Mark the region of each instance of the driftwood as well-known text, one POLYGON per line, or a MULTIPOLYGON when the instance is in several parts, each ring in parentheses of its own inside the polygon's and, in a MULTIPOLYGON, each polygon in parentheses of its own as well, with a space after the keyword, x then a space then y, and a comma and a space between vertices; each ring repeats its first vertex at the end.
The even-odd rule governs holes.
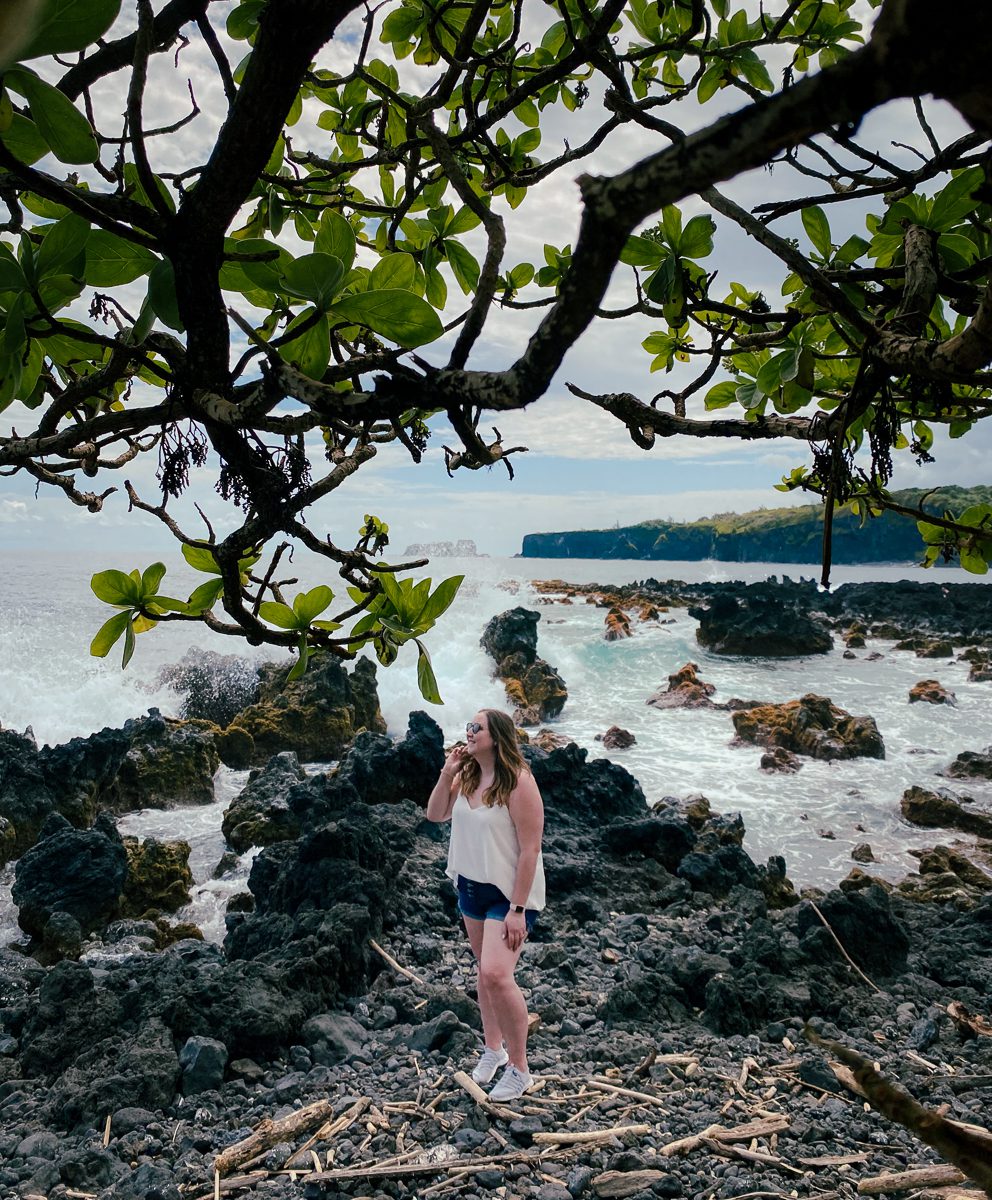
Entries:
POLYGON ((591 1187, 602 1200, 622 1200, 639 1192, 649 1190, 654 1183, 665 1177, 665 1172, 653 1169, 642 1169, 629 1171, 607 1171, 591 1179, 591 1187))
POLYGON ((595 1077, 587 1083, 589 1087, 603 1090, 616 1094, 634 1098, 646 1104, 656 1106, 667 1111, 665 1104, 659 1097, 615 1085, 602 1079, 595 1077))
POLYGON ((966 1037, 992 1036, 992 1023, 982 1017, 971 1014, 965 1005, 957 1001, 953 1001, 945 1007, 948 1014, 961 1034, 966 1037))
POLYGON ((834 931, 818 907, 812 900, 807 900, 813 911, 822 923, 846 961, 859 977, 870 987, 877 992, 881 993, 881 989, 860 969, 850 956, 834 931))
POLYGON ((748 1150, 726 1143, 721 1143, 712 1138, 707 1138, 701 1143, 715 1153, 739 1158, 743 1161, 773 1167, 787 1173, 802 1176, 804 1172, 774 1155, 748 1150))
POLYGON ((425 986, 425 981, 413 972, 403 966, 393 957, 387 952, 373 939, 369 939, 369 945, 375 952, 379 954, 391 969, 421 986, 425 986))
POLYGON ((539 1144, 573 1145, 593 1142, 614 1137, 620 1137, 625 1134, 644 1136, 652 1133, 653 1127, 645 1124, 619 1126, 589 1131, 565 1132, 537 1132, 532 1135, 533 1142, 539 1144))
POLYGON ((954 1121, 926 1108, 904 1089, 885 1078, 867 1059, 838 1043, 822 1039, 813 1030, 807 1030, 807 1035, 814 1043, 825 1047, 853 1071, 855 1079, 872 1105, 883 1115, 910 1130, 981 1187, 992 1199, 992 1131, 954 1121))
POLYGON ((511 1121, 516 1120, 521 1113, 490 1101, 486 1092, 465 1072, 457 1071, 452 1077, 455 1082, 467 1092, 484 1111, 500 1120, 511 1121))
POLYGON ((743 1125, 730 1128, 714 1124, 694 1135, 669 1143, 661 1148, 659 1152, 662 1156, 669 1157, 694 1150, 709 1140, 719 1143, 731 1143, 737 1141, 749 1141, 753 1139, 783 1132, 789 1127, 790 1121, 784 1115, 749 1122, 743 1125))
POLYGON ((862 1180, 858 1183, 858 1193, 865 1195, 878 1195, 906 1191, 914 1191, 920 1188, 931 1188, 964 1182, 965 1177, 962 1172, 955 1167, 945 1164, 938 1164, 933 1166, 886 1174, 862 1180))
MULTIPOLYGON (((286 1160, 285 1168, 291 1169, 296 1159, 306 1153, 315 1144, 319 1141, 331 1138, 352 1124, 369 1108, 371 1102, 368 1098, 362 1097, 336 1119, 326 1122, 297 1150, 286 1160)), ((318 1162, 317 1169, 321 1167, 318 1162)))
POLYGON ((278 1120, 264 1119, 248 1137, 220 1152, 214 1160, 215 1174, 222 1177, 232 1170, 281 1142, 291 1140, 298 1134, 324 1124, 333 1113, 333 1103, 328 1100, 321 1100, 278 1120))

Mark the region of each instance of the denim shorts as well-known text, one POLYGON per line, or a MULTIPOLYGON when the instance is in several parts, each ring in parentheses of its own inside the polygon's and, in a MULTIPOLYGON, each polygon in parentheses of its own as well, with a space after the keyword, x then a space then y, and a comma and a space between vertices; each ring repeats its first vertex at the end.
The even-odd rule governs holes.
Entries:
MULTIPOLYGON (((458 907, 462 915, 474 920, 504 920, 510 909, 510 902, 496 885, 475 881, 459 875, 457 879, 458 907)), ((528 932, 532 929, 539 915, 538 910, 527 909, 524 915, 528 932)))

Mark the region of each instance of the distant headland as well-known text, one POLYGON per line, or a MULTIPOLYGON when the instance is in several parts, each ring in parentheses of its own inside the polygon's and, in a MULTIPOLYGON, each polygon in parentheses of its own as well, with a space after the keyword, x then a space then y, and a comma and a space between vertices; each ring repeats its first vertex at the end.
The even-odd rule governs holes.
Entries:
POLYGON ((469 539, 461 539, 453 542, 447 541, 424 543, 413 543, 407 546, 402 557, 415 557, 424 556, 432 558, 443 557, 485 557, 479 555, 474 541, 469 539))
MULTIPOLYGON (((823 508, 819 503, 803 506, 721 514, 692 522, 654 520, 607 529, 525 534, 520 557, 549 558, 617 559, 799 563, 820 561, 823 527, 823 508)), ((921 540, 915 521, 888 511, 862 525, 857 515, 846 507, 836 510, 833 527, 833 562, 848 564, 909 562, 922 556, 921 540)), ((891 493, 903 507, 918 508, 937 514, 949 510, 958 515, 971 505, 992 503, 992 486, 967 487, 947 486, 935 490, 909 489, 891 493)))

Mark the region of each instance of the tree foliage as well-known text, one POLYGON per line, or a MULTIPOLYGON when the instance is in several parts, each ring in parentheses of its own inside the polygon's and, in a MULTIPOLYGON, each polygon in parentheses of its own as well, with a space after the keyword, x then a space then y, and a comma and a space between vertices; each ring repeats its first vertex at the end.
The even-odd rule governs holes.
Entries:
MULTIPOLYGON (((119 609, 93 640, 97 655, 159 621, 196 621, 251 641, 297 648, 301 670, 315 644, 348 658, 369 642, 387 665, 407 640, 418 644, 424 695, 438 697, 421 637, 451 602, 458 585, 398 578, 423 563, 384 563, 389 527, 370 514, 353 544, 340 545, 309 526, 306 514, 393 441, 420 462, 433 421, 447 420, 461 446, 445 456, 448 470, 491 466, 522 450, 482 436, 493 415, 536 403, 594 318, 652 320, 645 369, 681 372, 686 385, 651 397, 571 391, 614 416, 645 450, 672 435, 795 440, 802 462, 782 483, 871 514, 889 507, 893 453, 928 458, 937 426, 959 438, 990 413, 992 211, 989 160, 992 102, 984 51, 992 37, 987 6, 946 0, 938 19, 924 0, 546 0, 392 0, 368 9, 354 0, 167 0, 24 0, 5 16, 0 103, 0 311, 0 406, 18 427, 0 438, 0 474, 22 473, 96 512, 115 486, 97 486, 142 455, 156 456, 160 495, 144 496, 124 480, 131 507, 156 515, 209 579, 184 600, 161 594, 162 565, 94 577, 96 595, 119 609), (615 176, 578 175, 583 207, 579 228, 530 264, 507 242, 507 215, 625 131, 636 131, 644 157, 615 176), (214 467, 218 494, 239 514, 229 533, 185 526, 173 515, 194 468, 214 467), (912 165, 858 135, 864 116, 898 98, 912 98, 918 119, 912 165), (502 369, 480 369, 488 325, 500 308, 534 309, 534 331, 521 355, 502 369), (780 273, 780 295, 771 296, 712 264, 741 231, 764 247, 780 273), (289 546, 307 548, 346 581, 339 605, 326 585, 288 597, 279 566, 289 546), (755 167, 787 173, 789 198, 744 209, 718 186, 755 167), (195 39, 210 53, 223 112, 202 111, 182 72, 184 49, 195 39), (927 119, 927 95, 953 104, 970 129, 945 145, 927 119), (155 124, 161 79, 189 97, 188 113, 172 125, 155 124), (549 121, 575 130, 560 147, 545 137, 549 121)), ((928 560, 957 555, 966 568, 985 571, 992 552, 992 511, 981 505, 955 516, 918 512, 928 560)))

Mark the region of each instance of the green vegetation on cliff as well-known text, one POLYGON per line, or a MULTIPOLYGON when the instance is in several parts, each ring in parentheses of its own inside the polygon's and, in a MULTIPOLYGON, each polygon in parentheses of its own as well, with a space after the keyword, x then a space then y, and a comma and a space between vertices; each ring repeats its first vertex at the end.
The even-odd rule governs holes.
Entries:
MULTIPOLYGON (((752 561, 813 563, 820 561, 823 530, 823 505, 758 510, 741 514, 727 513, 692 522, 652 520, 629 526, 608 529, 527 534, 523 538, 522 557, 615 559, 752 561)), ((921 557, 920 533, 915 521, 889 511, 864 523, 849 505, 836 510, 833 525, 833 562, 847 564, 913 561, 921 557)), ((966 488, 950 486, 927 492, 915 489, 892 493, 892 499, 906 508, 924 507, 927 512, 958 514, 975 504, 992 504, 992 486, 966 488)))

